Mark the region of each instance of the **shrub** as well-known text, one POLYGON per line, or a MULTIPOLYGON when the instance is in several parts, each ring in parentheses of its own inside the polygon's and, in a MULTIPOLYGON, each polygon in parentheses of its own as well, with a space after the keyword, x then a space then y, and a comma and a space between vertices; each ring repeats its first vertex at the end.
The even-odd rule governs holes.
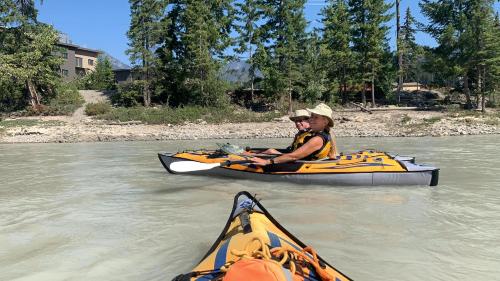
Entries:
POLYGON ((411 121, 411 117, 406 114, 404 114, 401 120, 401 123, 405 124, 411 121))
POLYGON ((98 115, 98 119, 113 120, 124 122, 131 121, 139 121, 150 124, 182 124, 186 122, 198 122, 202 119, 208 123, 218 124, 225 122, 233 122, 237 123, 246 122, 268 121, 281 115, 275 112, 263 113, 256 113, 243 109, 239 109, 231 107, 224 107, 220 108, 212 107, 190 106, 175 108, 166 107, 154 108, 137 107, 127 108, 114 108, 109 112, 104 114, 98 115))
POLYGON ((133 82, 127 82, 119 85, 117 91, 110 96, 111 103, 121 106, 132 107, 142 104, 143 95, 142 94, 142 85, 138 80, 133 82))
POLYGON ((86 105, 85 110, 86 115, 90 116, 101 115, 108 113, 111 111, 111 105, 107 102, 99 102, 97 103, 90 103, 86 105))
POLYGON ((26 106, 26 99, 23 90, 23 85, 20 84, 13 81, 0 79, 0 112, 9 112, 22 109, 26 106))
POLYGON ((423 121, 428 124, 432 124, 440 121, 441 119, 441 117, 435 116, 437 117, 424 118, 423 121))

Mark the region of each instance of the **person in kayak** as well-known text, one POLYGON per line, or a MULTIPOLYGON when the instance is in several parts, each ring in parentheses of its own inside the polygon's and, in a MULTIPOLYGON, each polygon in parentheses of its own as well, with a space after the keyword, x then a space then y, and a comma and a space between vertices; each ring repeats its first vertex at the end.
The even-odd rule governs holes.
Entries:
POLYGON ((294 139, 291 145, 282 151, 272 148, 259 152, 257 153, 264 154, 280 154, 292 152, 305 143, 306 138, 312 135, 310 131, 310 126, 309 121, 310 115, 309 111, 303 109, 299 109, 294 112, 289 118, 292 122, 293 121, 298 131, 294 137, 294 139))
POLYGON ((312 115, 309 119, 310 129, 310 135, 304 138, 303 144, 299 145, 296 149, 289 153, 285 153, 271 159, 264 159, 257 157, 250 158, 255 164, 264 166, 266 165, 284 163, 299 160, 319 160, 328 158, 333 159, 336 157, 336 145, 330 131, 333 126, 332 109, 324 103, 320 103, 315 108, 306 110, 312 115))

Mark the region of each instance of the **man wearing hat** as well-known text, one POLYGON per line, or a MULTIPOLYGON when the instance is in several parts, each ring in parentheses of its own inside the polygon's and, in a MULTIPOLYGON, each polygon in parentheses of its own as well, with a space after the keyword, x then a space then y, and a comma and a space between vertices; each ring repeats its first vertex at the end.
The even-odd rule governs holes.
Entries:
POLYGON ((315 107, 306 111, 310 114, 308 135, 303 138, 301 143, 299 143, 295 149, 288 153, 286 153, 272 159, 263 159, 256 157, 252 158, 255 164, 260 165, 265 165, 283 163, 299 160, 319 160, 327 158, 334 158, 336 153, 336 144, 334 143, 330 134, 330 130, 334 124, 332 116, 333 111, 330 107, 323 103, 320 103, 315 107))

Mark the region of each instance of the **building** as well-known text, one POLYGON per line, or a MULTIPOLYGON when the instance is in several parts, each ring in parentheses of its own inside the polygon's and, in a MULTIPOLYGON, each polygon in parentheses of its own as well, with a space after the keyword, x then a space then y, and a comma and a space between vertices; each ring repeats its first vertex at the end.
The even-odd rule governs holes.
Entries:
POLYGON ((120 61, 114 57, 110 55, 105 52, 103 52, 99 57, 106 58, 110 61, 113 71, 115 75, 115 82, 119 84, 121 83, 132 82, 135 78, 132 72, 132 70, 130 66, 120 61))
POLYGON ((65 59, 64 63, 60 67, 61 75, 65 81, 70 81, 82 76, 92 71, 94 71, 97 64, 98 57, 101 51, 85 48, 79 46, 68 42, 61 42, 62 40, 58 43, 58 46, 64 48, 61 55, 65 59))

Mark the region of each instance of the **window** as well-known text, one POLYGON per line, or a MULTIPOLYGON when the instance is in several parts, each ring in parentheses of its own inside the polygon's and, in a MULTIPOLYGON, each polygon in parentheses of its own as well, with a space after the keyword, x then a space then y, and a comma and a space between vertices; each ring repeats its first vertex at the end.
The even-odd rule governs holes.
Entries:
POLYGON ((82 58, 78 57, 76 57, 76 67, 83 67, 83 62, 82 58))
POLYGON ((94 60, 90 59, 88 59, 88 64, 91 66, 95 65, 94 64, 94 60))
POLYGON ((68 70, 64 69, 61 69, 61 73, 63 76, 68 77, 69 73, 68 70))
POLYGON ((62 58, 68 59, 68 54, 66 51, 62 53, 62 58))

